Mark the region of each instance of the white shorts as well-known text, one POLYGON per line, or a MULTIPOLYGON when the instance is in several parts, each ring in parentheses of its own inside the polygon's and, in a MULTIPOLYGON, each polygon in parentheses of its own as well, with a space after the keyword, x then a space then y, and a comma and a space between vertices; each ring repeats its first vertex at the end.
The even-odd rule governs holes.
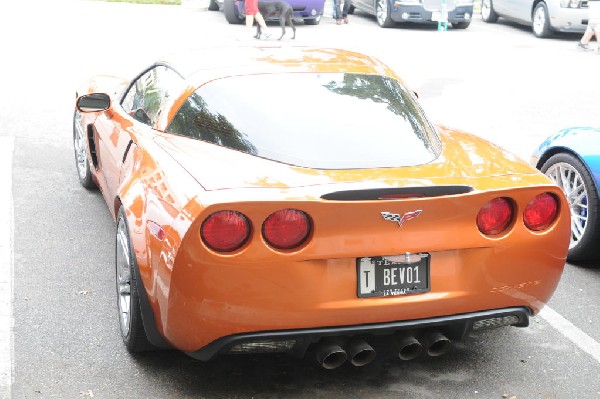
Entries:
POLYGON ((597 31, 600 31, 600 19, 590 19, 588 22, 587 30, 599 32, 597 31))

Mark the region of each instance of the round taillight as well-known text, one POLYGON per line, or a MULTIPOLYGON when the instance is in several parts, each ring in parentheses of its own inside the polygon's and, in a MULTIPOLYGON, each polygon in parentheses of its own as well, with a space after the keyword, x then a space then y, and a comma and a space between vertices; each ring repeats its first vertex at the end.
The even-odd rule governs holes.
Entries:
POLYGON ((303 211, 292 209, 284 209, 275 212, 268 216, 263 224, 262 231, 265 241, 271 246, 278 249, 291 249, 299 246, 304 243, 310 234, 311 224, 307 215, 303 211))
POLYGON ((523 213, 523 219, 526 226, 533 231, 540 231, 545 229, 553 223, 558 213, 558 201, 556 197, 549 193, 542 193, 533 198, 526 207, 523 213))
POLYGON ((242 213, 229 210, 215 212, 206 218, 201 227, 201 237, 206 245, 214 251, 223 252, 230 252, 240 248, 248 239, 250 235, 250 224, 248 220, 242 213))
POLYGON ((511 203, 507 198, 499 197, 487 202, 480 210, 477 216, 477 226, 482 233, 486 235, 497 235, 505 231, 512 221, 513 217, 513 207, 511 203))

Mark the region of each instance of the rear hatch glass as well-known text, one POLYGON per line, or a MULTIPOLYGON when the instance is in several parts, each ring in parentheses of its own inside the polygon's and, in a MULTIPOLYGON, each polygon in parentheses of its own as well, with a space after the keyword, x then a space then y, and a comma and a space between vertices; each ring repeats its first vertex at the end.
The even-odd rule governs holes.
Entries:
POLYGON ((167 128, 168 132, 201 140, 268 159, 296 166, 320 169, 353 169, 410 166, 429 163, 440 154, 440 140, 415 99, 399 81, 379 75, 341 73, 286 73, 237 76, 214 80, 197 89, 180 108, 167 128))

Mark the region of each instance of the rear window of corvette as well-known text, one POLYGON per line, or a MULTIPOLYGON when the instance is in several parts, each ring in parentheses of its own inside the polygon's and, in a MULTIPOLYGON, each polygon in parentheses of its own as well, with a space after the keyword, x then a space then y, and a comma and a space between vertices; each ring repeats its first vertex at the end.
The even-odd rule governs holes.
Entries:
POLYGON ((295 73, 252 75, 223 78, 208 83, 196 90, 178 111, 167 128, 168 132, 208 142, 260 157, 296 166, 323 169, 343 169, 412 166, 430 162, 440 154, 440 142, 434 130, 413 98, 399 82, 393 79, 377 75, 332 73, 295 73))

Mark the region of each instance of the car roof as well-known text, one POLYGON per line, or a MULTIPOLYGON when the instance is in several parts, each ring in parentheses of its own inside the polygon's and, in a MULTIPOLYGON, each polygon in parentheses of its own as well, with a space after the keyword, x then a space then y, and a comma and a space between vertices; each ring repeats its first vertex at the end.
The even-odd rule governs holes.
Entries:
POLYGON ((376 58, 363 54, 341 49, 283 45, 220 45, 222 46, 206 47, 177 53, 161 58, 158 63, 168 65, 179 73, 193 86, 199 87, 204 83, 214 79, 231 76, 272 73, 314 72, 345 72, 384 75, 400 80, 390 69, 376 58))

